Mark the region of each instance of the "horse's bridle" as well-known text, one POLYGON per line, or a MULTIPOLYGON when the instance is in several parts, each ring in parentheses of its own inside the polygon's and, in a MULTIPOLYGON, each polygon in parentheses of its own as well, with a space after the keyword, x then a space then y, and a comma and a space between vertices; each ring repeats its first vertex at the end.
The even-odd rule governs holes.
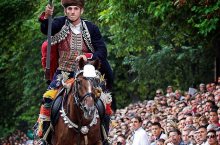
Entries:
MULTIPOLYGON (((73 97, 74 95, 74 100, 76 105, 80 107, 83 111, 86 111, 85 108, 84 108, 82 103, 83 101, 84 100, 88 97, 92 97, 94 101, 95 99, 95 95, 90 89, 89 92, 87 92, 84 96, 80 96, 78 91, 79 89, 78 90, 79 86, 79 83, 77 79, 77 77, 75 77, 74 92, 73 97)), ((83 77, 90 82, 90 86, 91 84, 91 82, 93 78, 83 77)), ((90 87, 92 87, 91 85, 90 87)))

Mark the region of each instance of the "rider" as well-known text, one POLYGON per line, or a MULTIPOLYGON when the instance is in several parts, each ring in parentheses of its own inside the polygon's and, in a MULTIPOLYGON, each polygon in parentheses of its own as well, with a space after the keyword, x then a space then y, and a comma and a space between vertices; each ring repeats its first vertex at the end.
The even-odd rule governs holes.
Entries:
MULTIPOLYGON (((56 71, 50 84, 47 91, 43 94, 43 102, 40 109, 40 113, 38 121, 38 135, 41 139, 44 133, 47 128, 43 130, 45 122, 47 125, 50 120, 50 110, 52 103, 56 96, 58 87, 62 86, 59 77, 60 79, 61 72, 69 73, 69 77, 73 77, 76 70, 76 60, 83 58, 86 62, 88 58, 92 60, 99 59, 101 63, 100 73, 104 74, 107 84, 106 89, 109 90, 112 88, 113 76, 111 68, 107 60, 107 49, 100 32, 97 26, 91 22, 80 18, 84 11, 84 0, 61 0, 61 3, 64 9, 65 16, 58 17, 53 19, 52 24, 52 31, 51 44, 52 44, 51 51, 51 57, 55 57, 60 56, 53 60, 57 61, 57 66, 56 71)), ((47 34, 48 21, 48 17, 53 13, 54 8, 47 4, 45 12, 40 15, 39 20, 41 23, 41 30, 43 34, 47 34)), ((47 42, 44 42, 43 46, 44 50, 47 45, 47 42)), ((45 56, 46 51, 42 51, 43 56, 45 56)))

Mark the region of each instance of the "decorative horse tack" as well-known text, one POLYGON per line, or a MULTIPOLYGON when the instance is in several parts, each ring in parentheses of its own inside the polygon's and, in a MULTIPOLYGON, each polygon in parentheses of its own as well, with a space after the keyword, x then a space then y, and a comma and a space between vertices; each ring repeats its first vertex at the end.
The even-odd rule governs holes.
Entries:
MULTIPOLYGON (((95 108, 95 103, 96 99, 100 98, 101 95, 97 96, 97 94, 101 94, 102 90, 98 89, 100 80, 101 73, 96 70, 92 65, 82 65, 78 67, 81 69, 76 72, 73 85, 63 84, 69 88, 69 93, 66 92, 66 96, 64 96, 61 104, 60 115, 58 119, 57 123, 54 127, 54 131, 52 135, 52 144, 57 145, 97 145, 102 145, 101 136, 100 120, 99 113, 96 107, 95 108), (99 90, 98 93, 96 93, 96 90, 99 90)), ((62 81, 65 82, 67 81, 62 81)))
MULTIPOLYGON (((67 124, 69 128, 73 128, 73 127, 77 130, 79 130, 79 126, 71 121, 66 114, 63 108, 63 106, 62 104, 62 109, 60 110, 61 116, 63 119, 65 124, 67 124)), ((89 128, 92 127, 92 126, 97 124, 97 118, 99 118, 98 112, 97 109, 96 109, 93 119, 89 125, 87 126, 82 126, 80 130, 82 134, 87 134, 89 132, 89 128)))

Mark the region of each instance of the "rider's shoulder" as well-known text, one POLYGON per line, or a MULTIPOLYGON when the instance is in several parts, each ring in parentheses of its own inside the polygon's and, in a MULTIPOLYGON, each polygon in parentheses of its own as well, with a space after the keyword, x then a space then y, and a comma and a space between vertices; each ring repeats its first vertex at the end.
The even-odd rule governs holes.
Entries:
POLYGON ((82 18, 81 19, 82 21, 86 23, 86 25, 95 26, 97 25, 95 24, 89 20, 82 18))

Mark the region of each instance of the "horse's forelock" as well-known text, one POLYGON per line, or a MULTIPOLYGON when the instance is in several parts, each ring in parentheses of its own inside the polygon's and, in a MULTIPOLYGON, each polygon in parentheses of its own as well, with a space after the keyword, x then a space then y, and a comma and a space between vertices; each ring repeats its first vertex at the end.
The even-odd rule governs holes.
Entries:
POLYGON ((86 63, 83 59, 82 57, 78 62, 79 69, 82 70, 83 70, 83 68, 86 63))

